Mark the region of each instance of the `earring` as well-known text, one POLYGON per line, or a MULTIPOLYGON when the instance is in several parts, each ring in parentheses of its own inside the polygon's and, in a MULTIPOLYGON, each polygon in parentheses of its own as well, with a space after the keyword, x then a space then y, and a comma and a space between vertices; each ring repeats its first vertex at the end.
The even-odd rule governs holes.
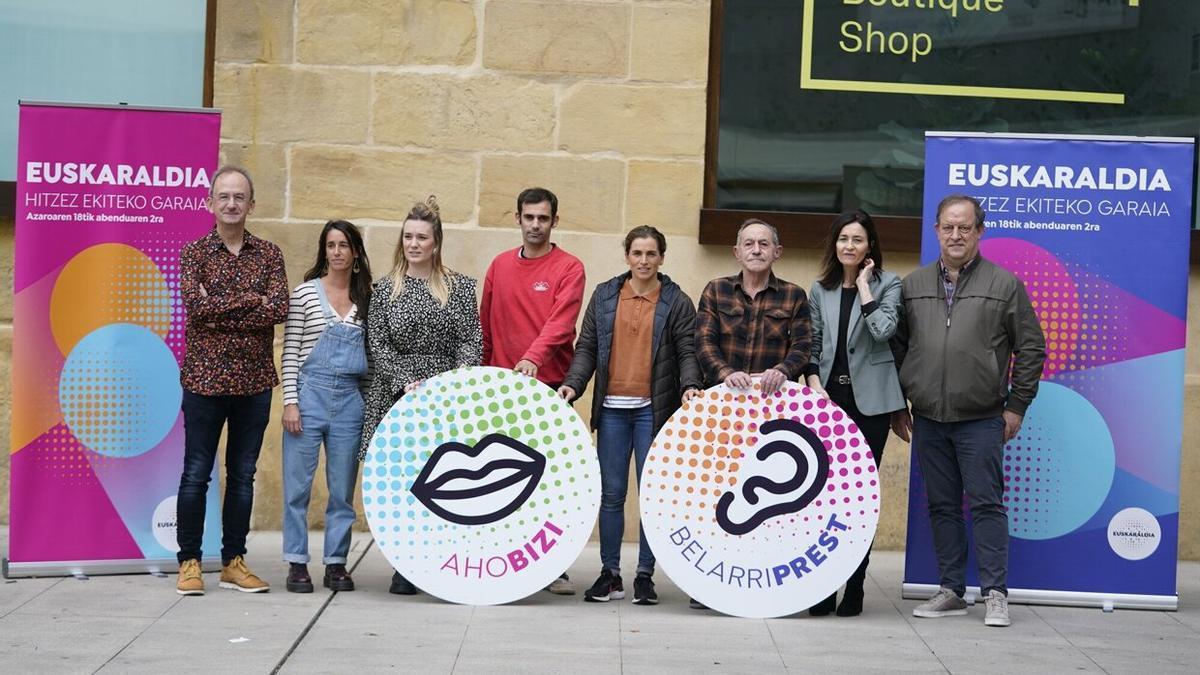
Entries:
POLYGON ((360 272, 359 262, 358 261, 356 256, 352 268, 352 273, 356 273, 360 272))

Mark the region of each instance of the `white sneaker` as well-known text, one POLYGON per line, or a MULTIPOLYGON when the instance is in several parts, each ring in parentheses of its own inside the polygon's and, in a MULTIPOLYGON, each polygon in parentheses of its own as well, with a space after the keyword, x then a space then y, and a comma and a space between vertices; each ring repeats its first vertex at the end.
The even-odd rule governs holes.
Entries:
POLYGON ((948 616, 962 616, 967 614, 967 602, 950 589, 943 587, 928 600, 914 608, 912 615, 923 618, 938 618, 948 616))
POLYGON ((1007 627, 1011 625, 1011 621, 1008 607, 1007 596, 998 590, 992 589, 985 598, 986 610, 984 622, 986 626, 997 627, 1007 627))

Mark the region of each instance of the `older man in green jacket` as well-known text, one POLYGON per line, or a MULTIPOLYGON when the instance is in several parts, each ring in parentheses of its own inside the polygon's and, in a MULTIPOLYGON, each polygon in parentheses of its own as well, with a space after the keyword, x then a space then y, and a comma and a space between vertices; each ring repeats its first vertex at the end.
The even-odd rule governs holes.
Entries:
POLYGON ((964 491, 971 510, 981 592, 986 603, 985 625, 1003 627, 1011 624, 1007 605, 1008 523, 1004 503, 1003 446, 1018 433, 1024 414, 1036 395, 1045 357, 1045 343, 1040 325, 1021 280, 978 255, 985 214, 975 198, 952 194, 940 202, 934 227, 940 244, 940 258, 910 274, 903 282, 904 311, 893 345, 906 398, 911 402, 912 416, 905 410, 894 418, 893 427, 902 438, 911 438, 926 488, 941 588, 932 598, 914 609, 914 616, 928 618, 966 614, 965 577, 967 542, 961 503, 964 491))

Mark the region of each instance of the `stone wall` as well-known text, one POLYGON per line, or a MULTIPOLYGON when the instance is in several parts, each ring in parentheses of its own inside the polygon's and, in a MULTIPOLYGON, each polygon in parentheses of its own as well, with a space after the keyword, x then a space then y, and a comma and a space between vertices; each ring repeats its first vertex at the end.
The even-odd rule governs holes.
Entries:
MULTIPOLYGON (((341 0, 219 0, 213 104, 223 109, 222 160, 247 165, 256 178, 257 206, 250 228, 282 246, 293 284, 312 262, 320 225, 328 218, 347 218, 365 227, 369 253, 378 274, 389 270, 402 216, 412 202, 436 193, 447 225, 446 260, 453 268, 480 279, 495 253, 520 244, 513 218, 515 195, 525 186, 544 185, 560 195, 561 223, 554 239, 585 262, 590 286, 622 271, 621 234, 637 224, 651 223, 671 235, 664 269, 695 299, 708 279, 737 270, 729 248, 696 244, 702 191, 709 1, 341 0)), ((1183 557, 1200 558, 1200 414, 1200 357, 1193 351, 1188 358, 1181 547, 1183 557)), ((882 468, 884 502, 877 545, 884 549, 904 546, 909 448, 892 438, 882 468)), ((281 516, 280 427, 273 422, 260 462, 254 528, 279 529, 281 516)), ((787 250, 777 269, 780 276, 808 286, 817 268, 813 250, 787 250)), ((1 371, 8 372, 11 337, 11 284, 0 302, 1 371)), ((319 468, 310 523, 321 528, 324 487, 319 468)), ((914 269, 916 256, 890 254, 887 268, 902 274, 914 269)), ((3 264, 11 265, 11 223, 0 223, 3 264)), ((0 455, 0 490, 7 490, 7 455, 0 455)), ((0 405, 11 398, 7 376, 0 385, 0 405)), ((1190 286, 1200 291, 1200 276, 1194 267, 1190 286)), ((591 404, 586 399, 575 406, 586 416, 591 404)), ((637 503, 630 497, 630 535, 637 503)), ((0 505, 0 523, 7 519, 7 501, 0 505)))

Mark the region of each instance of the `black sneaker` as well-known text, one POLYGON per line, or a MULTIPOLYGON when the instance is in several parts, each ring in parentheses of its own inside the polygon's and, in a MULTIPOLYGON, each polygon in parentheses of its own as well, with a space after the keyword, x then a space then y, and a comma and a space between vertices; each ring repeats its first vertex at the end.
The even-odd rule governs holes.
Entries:
POLYGON ((585 591, 584 600, 588 602, 606 602, 610 600, 618 600, 625 597, 621 576, 612 574, 609 569, 605 568, 591 588, 585 591))
POLYGON ((634 583, 634 595, 633 604, 638 605, 653 605, 658 604, 658 598, 651 575, 642 571, 636 575, 634 583))
POLYGON ((415 586, 398 572, 394 572, 388 593, 400 595, 413 595, 417 594, 417 590, 415 586))
POLYGON ((702 610, 708 610, 709 607, 694 598, 689 598, 689 606, 691 609, 702 610))

